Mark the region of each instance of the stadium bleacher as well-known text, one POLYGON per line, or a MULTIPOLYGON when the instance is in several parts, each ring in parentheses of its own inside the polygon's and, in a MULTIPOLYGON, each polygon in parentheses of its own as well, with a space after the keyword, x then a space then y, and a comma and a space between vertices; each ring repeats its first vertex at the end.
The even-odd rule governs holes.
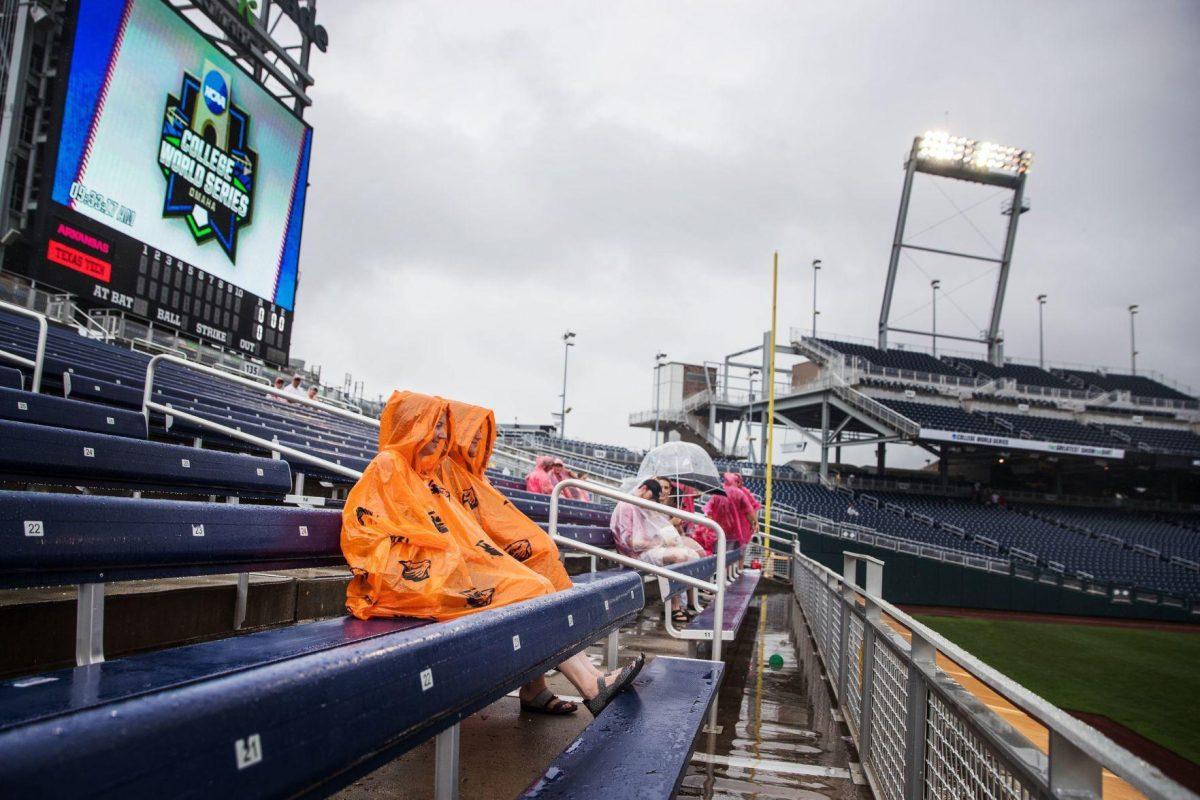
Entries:
MULTIPOLYGON (((1200 571, 1168 559, 1173 555, 1194 561, 1200 556, 1200 520, 1184 517, 1197 525, 1192 529, 1179 521, 1154 523, 1132 513, 1126 526, 1106 525, 1110 512, 1044 507, 1036 517, 1006 506, 985 504, 965 499, 873 490, 857 491, 847 487, 829 489, 820 484, 781 480, 773 488, 773 496, 799 512, 839 523, 863 527, 894 538, 977 555, 1005 554, 1041 568, 1112 584, 1200 600, 1200 571), (1100 538, 1054 523, 1053 518, 1112 535, 1126 534, 1123 541, 1100 538), (1157 550, 1161 555, 1131 548, 1136 543, 1157 550), (1141 531, 1135 539, 1129 531, 1141 531)), ((757 493, 763 490, 762 478, 747 478, 745 483, 757 493)))
POLYGON ((1132 396, 1182 401, 1191 401, 1196 399, 1147 376, 1068 369, 1054 370, 1077 387, 1090 388, 1105 392, 1118 391, 1129 392, 1132 396))
POLYGON ((1138 425, 1099 423, 1105 430, 1114 431, 1128 437, 1135 444, 1148 450, 1196 456, 1200 454, 1200 436, 1189 430, 1138 425))
MULTIPOLYGON (((163 411, 140 414, 148 356, 51 329, 46 388, 67 398, 0 388, 0 479, 19 488, 0 491, 0 588, 80 585, 80 615, 91 627, 76 642, 81 666, 0 681, 0 754, 6 791, 27 795, 67 759, 80 770, 55 785, 64 792, 178 795, 193 787, 234 797, 333 790, 447 728, 635 617, 645 603, 637 573, 616 570, 577 576, 575 589, 447 623, 338 618, 103 660, 103 588, 106 582, 339 566, 341 515, 336 495, 318 509, 286 502, 302 472, 345 486, 350 481, 269 444, 360 470, 374 454, 376 433, 370 425, 268 397, 265 393, 162 362, 150 395, 163 411), (185 768, 149 771, 136 767, 182 749, 195 753, 185 768), (326 733, 351 712, 356 732, 331 744, 326 733), (128 721, 117 734, 105 723, 116 716, 128 721), (182 499, 148 499, 143 492, 167 492, 182 499), (88 489, 127 492, 122 496, 90 496, 88 489), (250 434, 267 443, 260 447, 234 434, 250 434), (229 433, 199 423, 201 419, 228 427, 229 433), (56 493, 23 488, 56 485, 56 493)), ((639 703, 614 702, 585 733, 586 741, 611 749, 613 741, 636 742, 664 726, 677 733, 698 730, 721 681, 722 663, 659 656, 636 681, 639 703)), ((580 542, 611 548, 610 504, 563 499, 559 506, 559 534, 580 542)), ((692 733, 657 754, 655 779, 645 781, 646 796, 668 796, 677 786, 690 758, 692 733)), ((736 635, 754 594, 746 573, 731 583, 722 639, 736 635)), ((550 499, 523 491, 523 482, 492 473, 514 505, 545 525, 550 499)), ((0 317, 5 349, 30 354, 31 341, 22 319, 0 317)), ((575 780, 595 781, 609 776, 577 764, 583 743, 563 753, 575 780)), ((697 625, 713 625, 711 609, 697 625)))
POLYGON ((983 417, 954 406, 888 399, 878 401, 925 428, 993 435, 1006 435, 1003 431, 983 417))
POLYGON ((1010 379, 1021 385, 1063 389, 1073 389, 1071 383, 1047 370, 1034 366, 1007 362, 1001 366, 997 366, 985 360, 960 357, 942 357, 949 364, 965 368, 966 374, 995 379, 1010 379))
POLYGON ((869 364, 890 369, 935 374, 959 375, 954 367, 931 355, 922 352, 897 349, 882 349, 872 346, 819 338, 821 343, 847 356, 858 358, 869 364))
POLYGON ((1099 447, 1119 447, 1123 444, 1099 429, 1081 424, 1072 420, 1046 416, 1037 416, 1005 412, 990 411, 985 414, 993 420, 1003 420, 1012 426, 1012 431, 1005 434, 1022 438, 1077 444, 1099 447))

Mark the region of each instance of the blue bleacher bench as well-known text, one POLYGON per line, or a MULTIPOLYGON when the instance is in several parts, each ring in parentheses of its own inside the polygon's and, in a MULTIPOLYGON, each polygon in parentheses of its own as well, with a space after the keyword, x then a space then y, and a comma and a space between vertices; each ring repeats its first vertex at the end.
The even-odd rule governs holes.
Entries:
POLYGON ((26 423, 0 421, 0 474, 24 481, 49 482, 88 486, 114 486, 138 489, 161 489, 235 495, 243 497, 283 497, 291 489, 291 471, 286 462, 265 458, 160 443, 87 431, 76 431, 26 423))
POLYGON ((145 418, 141 414, 128 410, 12 389, 0 388, 0 419, 10 420, 80 430, 86 430, 145 439, 147 435, 145 418))
POLYGON ((574 800, 578 798, 621 798, 625 800, 660 800, 675 796, 691 758, 694 739, 720 686, 725 664, 718 662, 660 656, 649 663, 634 682, 633 690, 621 694, 585 729, 521 796, 525 800, 574 800))
MULTIPOLYGON (((643 606, 642 583, 635 572, 611 572, 576 588, 446 622, 335 619, 260 632, 0 683, 0 785, 6 795, 25 798, 48 796, 209 798, 285 797, 329 794, 489 704, 635 616, 643 606)), ((679 681, 676 690, 696 694, 697 686, 679 681)), ((656 718, 665 718, 661 704, 655 704, 656 718)))
POLYGON ((340 551, 341 514, 336 510, 21 492, 0 492, 0 587, 43 586, 321 566, 345 564, 340 551))

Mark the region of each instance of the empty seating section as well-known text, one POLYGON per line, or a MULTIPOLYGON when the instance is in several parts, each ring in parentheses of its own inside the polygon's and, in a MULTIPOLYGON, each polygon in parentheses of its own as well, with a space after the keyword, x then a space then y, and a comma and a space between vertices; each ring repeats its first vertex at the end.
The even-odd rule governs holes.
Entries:
MULTIPOLYGON (((1200 518, 1184 516, 1158 521, 1144 515, 1107 511, 1038 507, 1036 516, 1012 509, 953 498, 874 491, 851 492, 830 490, 819 484, 782 480, 773 485, 773 496, 802 513, 844 524, 860 526, 891 537, 978 555, 1010 554, 1019 563, 1029 553, 1040 567, 1116 585, 1172 594, 1190 598, 1200 598, 1200 572, 1167 560, 1172 556, 1200 562, 1200 518), (1043 517, 1053 518, 1123 539, 1123 543, 1108 541, 1063 526, 1043 517), (1138 543, 1162 553, 1162 558, 1131 548, 1138 543), (962 530, 964 535, 938 526, 941 522, 962 530), (999 551, 987 542, 997 543, 999 551)), ((747 486, 757 493, 764 491, 762 478, 746 478, 747 486)))
MULTIPOLYGON (((153 400, 251 435, 292 447, 311 455, 356 470, 363 469, 377 448, 375 428, 303 405, 286 403, 244 385, 219 380, 169 364, 159 365, 153 400)), ((36 405, 26 397, 19 399, 31 407, 17 412, 14 390, 0 389, 0 416, 9 419, 106 431, 101 425, 123 428, 107 432, 132 434, 132 420, 138 420, 143 438, 146 434, 143 417, 131 409, 140 409, 148 355, 87 339, 51 325, 48 340, 44 385, 92 402, 86 403, 39 395, 36 405)), ((190 443, 197 438, 232 449, 245 450, 253 446, 176 416, 168 420, 157 414, 151 416, 155 436, 190 443)), ((36 338, 31 321, 0 313, 0 347, 30 358, 36 338)), ((348 479, 294 459, 293 470, 345 483, 348 479)))
POLYGON ((886 399, 879 399, 880 402, 924 428, 1002 436, 1007 434, 984 418, 953 406, 886 399))
POLYGON ((1107 432, 1114 429, 1132 440, 1134 448, 1140 441, 1148 449, 1188 454, 1200 453, 1200 436, 1188 430, 1102 423, 1086 425, 1071 419, 1003 411, 981 410, 970 412, 956 406, 877 397, 880 402, 927 429, 942 430, 1109 448, 1130 449, 1131 443, 1107 432))
POLYGON ((1024 507, 1040 516, 1084 528, 1092 532, 1114 536, 1130 544, 1139 544, 1157 551, 1168 557, 1175 556, 1200 563, 1200 515, 1159 515, 1121 510, 1074 508, 1044 505, 1030 505, 1024 507))
POLYGON ((1023 438, 1111 448, 1123 446, 1121 442, 1100 429, 1084 425, 1071 420, 1057 418, 989 411, 987 415, 992 418, 1006 421, 1013 426, 1013 431, 1006 434, 1023 438))
MULTIPOLYGON (((781 481, 773 486, 773 497, 785 504, 795 508, 802 514, 811 514, 836 522, 865 527, 892 537, 946 548, 976 555, 995 555, 993 551, 978 543, 939 528, 930 526, 876 507, 846 493, 828 490, 819 484, 781 481)), ((761 478, 746 478, 746 485, 758 495, 766 489, 761 478)))
POLYGON ((116 435, 143 438, 147 435, 146 421, 142 415, 131 411, 12 389, 0 389, 0 419, 79 430, 92 431, 116 435))
POLYGON ((954 367, 931 355, 922 352, 893 349, 882 349, 866 345, 820 339, 823 344, 845 355, 858 358, 869 364, 891 369, 934 374, 961 375, 954 367))
POLYGON ((1074 385, 1086 388, 1094 388, 1105 392, 1116 391, 1125 391, 1136 397, 1156 398, 1181 401, 1195 400, 1195 398, 1143 375, 1133 375, 1064 369, 1056 371, 1074 385))
POLYGON ((512 431, 506 433, 502 428, 501 435, 517 441, 525 441, 537 444, 544 444, 552 448, 599 459, 603 461, 638 465, 644 455, 623 446, 599 443, 555 436, 547 434, 512 431))
POLYGON ((125 487, 136 490, 159 489, 254 497, 284 497, 292 486, 291 472, 286 462, 263 458, 161 443, 91 432, 76 431, 26 423, 0 421, 0 476, 72 485, 125 487))
POLYGON ((1120 433, 1130 438, 1135 445, 1144 445, 1144 449, 1180 453, 1188 455, 1200 455, 1200 436, 1189 430, 1151 427, 1140 425, 1117 425, 1104 423, 1103 427, 1120 433))
POLYGON ((1076 389, 1065 379, 1047 370, 1030 365, 1008 363, 998 367, 985 360, 956 357, 945 357, 944 360, 951 364, 964 366, 968 374, 995 379, 1011 379, 1022 385, 1064 389, 1076 389))

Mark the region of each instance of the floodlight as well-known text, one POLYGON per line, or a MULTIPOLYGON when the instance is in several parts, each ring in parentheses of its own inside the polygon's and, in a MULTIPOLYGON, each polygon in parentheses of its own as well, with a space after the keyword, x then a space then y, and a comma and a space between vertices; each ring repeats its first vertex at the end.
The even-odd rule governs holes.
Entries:
POLYGON ((947 165, 955 164, 968 170, 986 173, 998 173, 1014 177, 1029 173, 1033 156, 1031 152, 991 142, 952 136, 943 131, 928 131, 917 140, 916 155, 919 162, 941 162, 947 165))

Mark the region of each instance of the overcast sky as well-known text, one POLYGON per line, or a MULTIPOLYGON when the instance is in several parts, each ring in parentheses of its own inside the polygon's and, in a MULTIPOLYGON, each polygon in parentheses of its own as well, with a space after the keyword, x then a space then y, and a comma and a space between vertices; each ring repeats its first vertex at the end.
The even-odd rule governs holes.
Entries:
MULTIPOLYGON (((1200 390, 1197 259, 1200 255, 1200 5, 1193 3, 607 3, 387 2, 321 3, 331 45, 314 59, 314 148, 292 354, 324 366, 326 382, 340 384, 345 371, 366 382, 369 396, 405 387, 492 406, 501 421, 550 422, 561 387, 563 330, 577 331, 569 375, 567 435, 646 446, 651 434, 627 427, 628 412, 650 408, 653 355, 660 349, 677 361, 702 362, 754 344, 769 325, 771 251, 781 255, 780 342, 791 325, 811 326, 812 258, 825 262, 818 289, 823 333, 873 338, 901 188, 903 160, 914 135, 934 127, 1035 152, 1003 319, 1008 355, 1037 357, 1036 294, 1047 293, 1047 359, 1129 367, 1128 303, 1138 303, 1138 363, 1200 390)), ((928 328, 930 277, 950 291, 938 301, 938 331, 974 335, 987 321, 995 275, 985 262, 952 261, 915 253, 904 260, 892 319, 928 328)), ((909 228, 913 242, 995 256, 1003 242, 1002 192, 919 176, 909 228)))

